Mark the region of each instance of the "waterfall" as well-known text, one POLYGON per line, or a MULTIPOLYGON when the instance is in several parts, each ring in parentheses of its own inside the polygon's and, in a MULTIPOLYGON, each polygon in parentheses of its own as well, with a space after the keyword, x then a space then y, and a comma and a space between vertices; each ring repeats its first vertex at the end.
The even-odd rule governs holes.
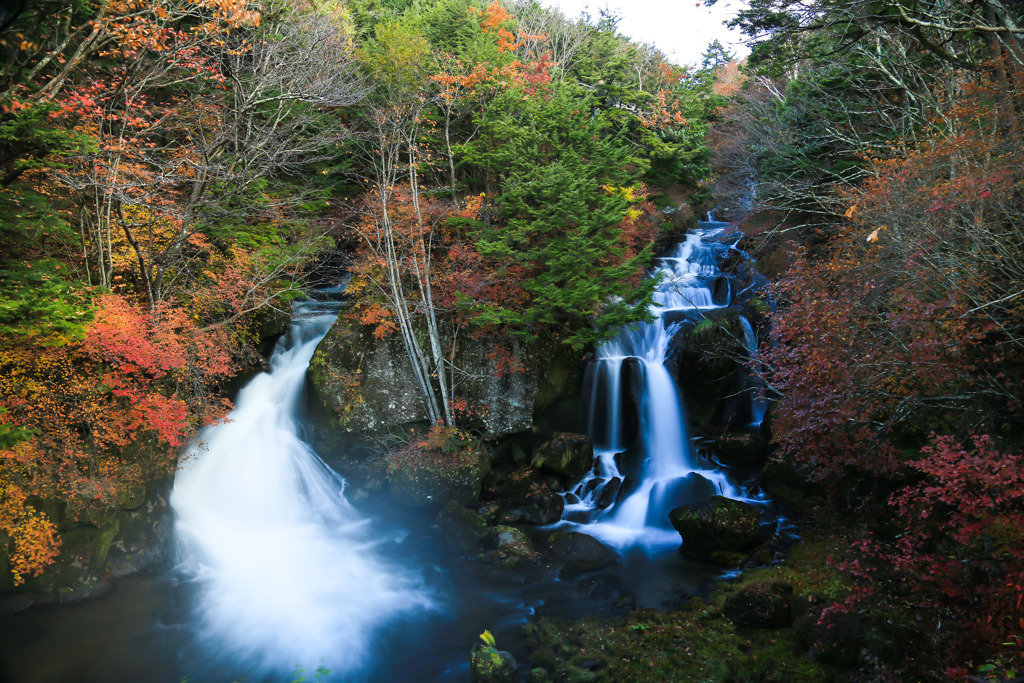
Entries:
POLYGON ((273 353, 269 372, 258 375, 239 394, 235 408, 224 422, 205 430, 184 457, 171 497, 181 555, 180 572, 199 589, 197 604, 198 640, 222 659, 241 662, 262 672, 287 673, 301 666, 308 672, 322 665, 340 676, 357 672, 368 663, 371 638, 376 629, 406 611, 430 607, 431 601, 412 572, 388 565, 377 553, 381 535, 370 528, 372 522, 354 509, 343 496, 345 482, 313 453, 297 432, 296 413, 308 365, 316 346, 335 318, 328 306, 307 303, 298 307, 292 325, 273 353))
POLYGON ((684 319, 699 317, 701 312, 729 304, 716 304, 711 288, 722 275, 711 247, 703 242, 704 230, 689 234, 670 256, 657 259, 655 277, 661 277, 652 306, 653 321, 628 327, 600 347, 585 382, 590 397, 588 426, 595 449, 595 466, 567 495, 562 526, 571 526, 618 548, 678 546, 680 539, 668 520, 671 509, 716 494, 739 498, 743 495, 722 472, 702 467, 691 446, 681 396, 665 364, 673 337, 684 319), (627 464, 630 443, 637 444, 641 462, 630 469, 627 464), (636 411, 634 439, 624 433, 630 411, 636 411))
POLYGON ((765 386, 760 374, 756 366, 758 362, 758 348, 756 336, 752 326, 746 316, 738 316, 743 330, 746 348, 751 365, 747 371, 747 392, 750 398, 750 409, 752 418, 751 427, 760 427, 767 411, 767 400, 764 394, 765 386))

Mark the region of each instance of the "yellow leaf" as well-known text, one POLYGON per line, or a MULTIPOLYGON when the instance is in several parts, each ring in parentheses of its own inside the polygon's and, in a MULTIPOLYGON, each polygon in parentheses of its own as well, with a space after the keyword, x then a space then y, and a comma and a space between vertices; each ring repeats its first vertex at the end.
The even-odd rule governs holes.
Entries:
POLYGON ((867 238, 866 238, 868 242, 874 242, 878 241, 878 232, 879 234, 878 228, 871 233, 869 234, 867 238))
POLYGON ((848 208, 844 214, 845 218, 852 218, 853 215, 857 207, 856 203, 848 208))

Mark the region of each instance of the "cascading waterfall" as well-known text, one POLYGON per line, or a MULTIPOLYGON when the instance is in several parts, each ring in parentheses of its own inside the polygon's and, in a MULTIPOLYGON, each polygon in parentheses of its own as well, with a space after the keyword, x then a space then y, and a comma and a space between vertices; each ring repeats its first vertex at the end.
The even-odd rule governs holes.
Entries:
POLYGON ((693 451, 680 396, 672 376, 664 365, 672 338, 686 318, 700 317, 700 312, 728 305, 728 287, 722 304, 716 303, 713 291, 724 279, 712 250, 702 239, 708 231, 700 230, 687 236, 670 257, 658 259, 656 274, 662 277, 654 298, 653 321, 627 328, 597 349, 597 356, 585 379, 590 397, 588 428, 595 447, 595 466, 567 495, 562 525, 570 525, 618 548, 676 546, 680 539, 669 523, 669 512, 677 506, 716 494, 743 499, 743 493, 720 471, 702 467, 693 451), (632 471, 622 472, 624 454, 629 448, 625 424, 631 394, 637 396, 636 405, 638 440, 643 462, 632 471))
POLYGON ((413 573, 385 564, 374 547, 382 539, 342 495, 345 482, 316 456, 298 434, 295 414, 309 362, 317 344, 331 326, 335 314, 317 304, 304 304, 270 360, 270 372, 258 375, 240 392, 236 406, 225 422, 205 430, 183 461, 171 498, 181 555, 180 572, 198 586, 198 640, 212 651, 262 672, 289 672, 300 666, 309 671, 322 665, 335 674, 350 675, 366 665, 374 629, 410 610, 430 608, 431 600, 413 573))
MULTIPOLYGON (((749 387, 750 409, 752 418, 751 427, 761 427, 767 410, 768 404, 765 394, 765 385, 756 367, 751 367, 747 371, 747 383, 749 387)), ((738 316, 743 331, 748 357, 754 366, 758 363, 758 347, 756 335, 750 322, 745 316, 738 316)))

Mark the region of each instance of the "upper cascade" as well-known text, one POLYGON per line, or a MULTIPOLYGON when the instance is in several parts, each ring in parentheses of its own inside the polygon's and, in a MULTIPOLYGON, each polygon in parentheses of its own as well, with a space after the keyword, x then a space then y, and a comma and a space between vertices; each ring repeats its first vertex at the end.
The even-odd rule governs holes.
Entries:
MULTIPOLYGON (((715 495, 744 500, 751 500, 721 469, 699 460, 692 445, 680 391, 665 363, 671 352, 674 338, 685 321, 699 322, 713 310, 730 306, 732 294, 728 279, 719 267, 719 252, 737 249, 709 239, 720 235, 727 224, 715 222, 689 234, 669 255, 656 259, 652 277, 660 278, 651 310, 652 321, 627 327, 601 346, 587 372, 584 391, 589 397, 588 429, 596 450, 594 467, 567 495, 562 525, 570 525, 616 547, 678 545, 679 537, 668 522, 671 509, 715 495)), ((763 403, 758 405, 757 421, 763 417, 763 403)))

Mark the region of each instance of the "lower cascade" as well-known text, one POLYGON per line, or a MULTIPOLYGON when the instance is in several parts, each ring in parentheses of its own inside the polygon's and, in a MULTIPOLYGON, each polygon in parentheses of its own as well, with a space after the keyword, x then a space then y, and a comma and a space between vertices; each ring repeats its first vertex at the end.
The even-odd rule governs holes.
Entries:
POLYGON ((197 586, 197 639, 222 659, 242 662, 265 673, 324 667, 334 674, 353 674, 366 665, 375 630, 406 612, 431 608, 431 598, 414 573, 387 564, 374 549, 382 537, 343 497, 345 481, 319 459, 297 433, 295 414, 309 360, 334 319, 334 313, 316 304, 301 304, 291 326, 274 351, 269 372, 258 375, 240 392, 236 407, 223 423, 207 429, 183 459, 170 501, 176 516, 175 533, 179 543, 181 574, 197 586))
MULTIPOLYGON (((657 548, 678 546, 680 538, 670 523, 669 514, 673 509, 718 495, 753 502, 723 471, 697 458, 687 428, 683 402, 675 381, 665 364, 674 338, 686 320, 699 321, 709 311, 728 306, 731 295, 729 281, 718 268, 715 252, 703 239, 723 229, 712 223, 688 235, 669 257, 658 258, 653 276, 661 277, 651 310, 654 320, 625 328, 601 346, 587 371, 584 392, 588 398, 588 432, 594 444, 595 460, 592 470, 567 494, 562 526, 570 526, 619 549, 635 547, 657 548)), ((758 427, 764 413, 764 398, 751 398, 754 421, 758 427)), ((747 340, 751 355, 755 349, 752 330, 747 340)), ((756 384, 757 378, 751 373, 750 384, 756 384)))

